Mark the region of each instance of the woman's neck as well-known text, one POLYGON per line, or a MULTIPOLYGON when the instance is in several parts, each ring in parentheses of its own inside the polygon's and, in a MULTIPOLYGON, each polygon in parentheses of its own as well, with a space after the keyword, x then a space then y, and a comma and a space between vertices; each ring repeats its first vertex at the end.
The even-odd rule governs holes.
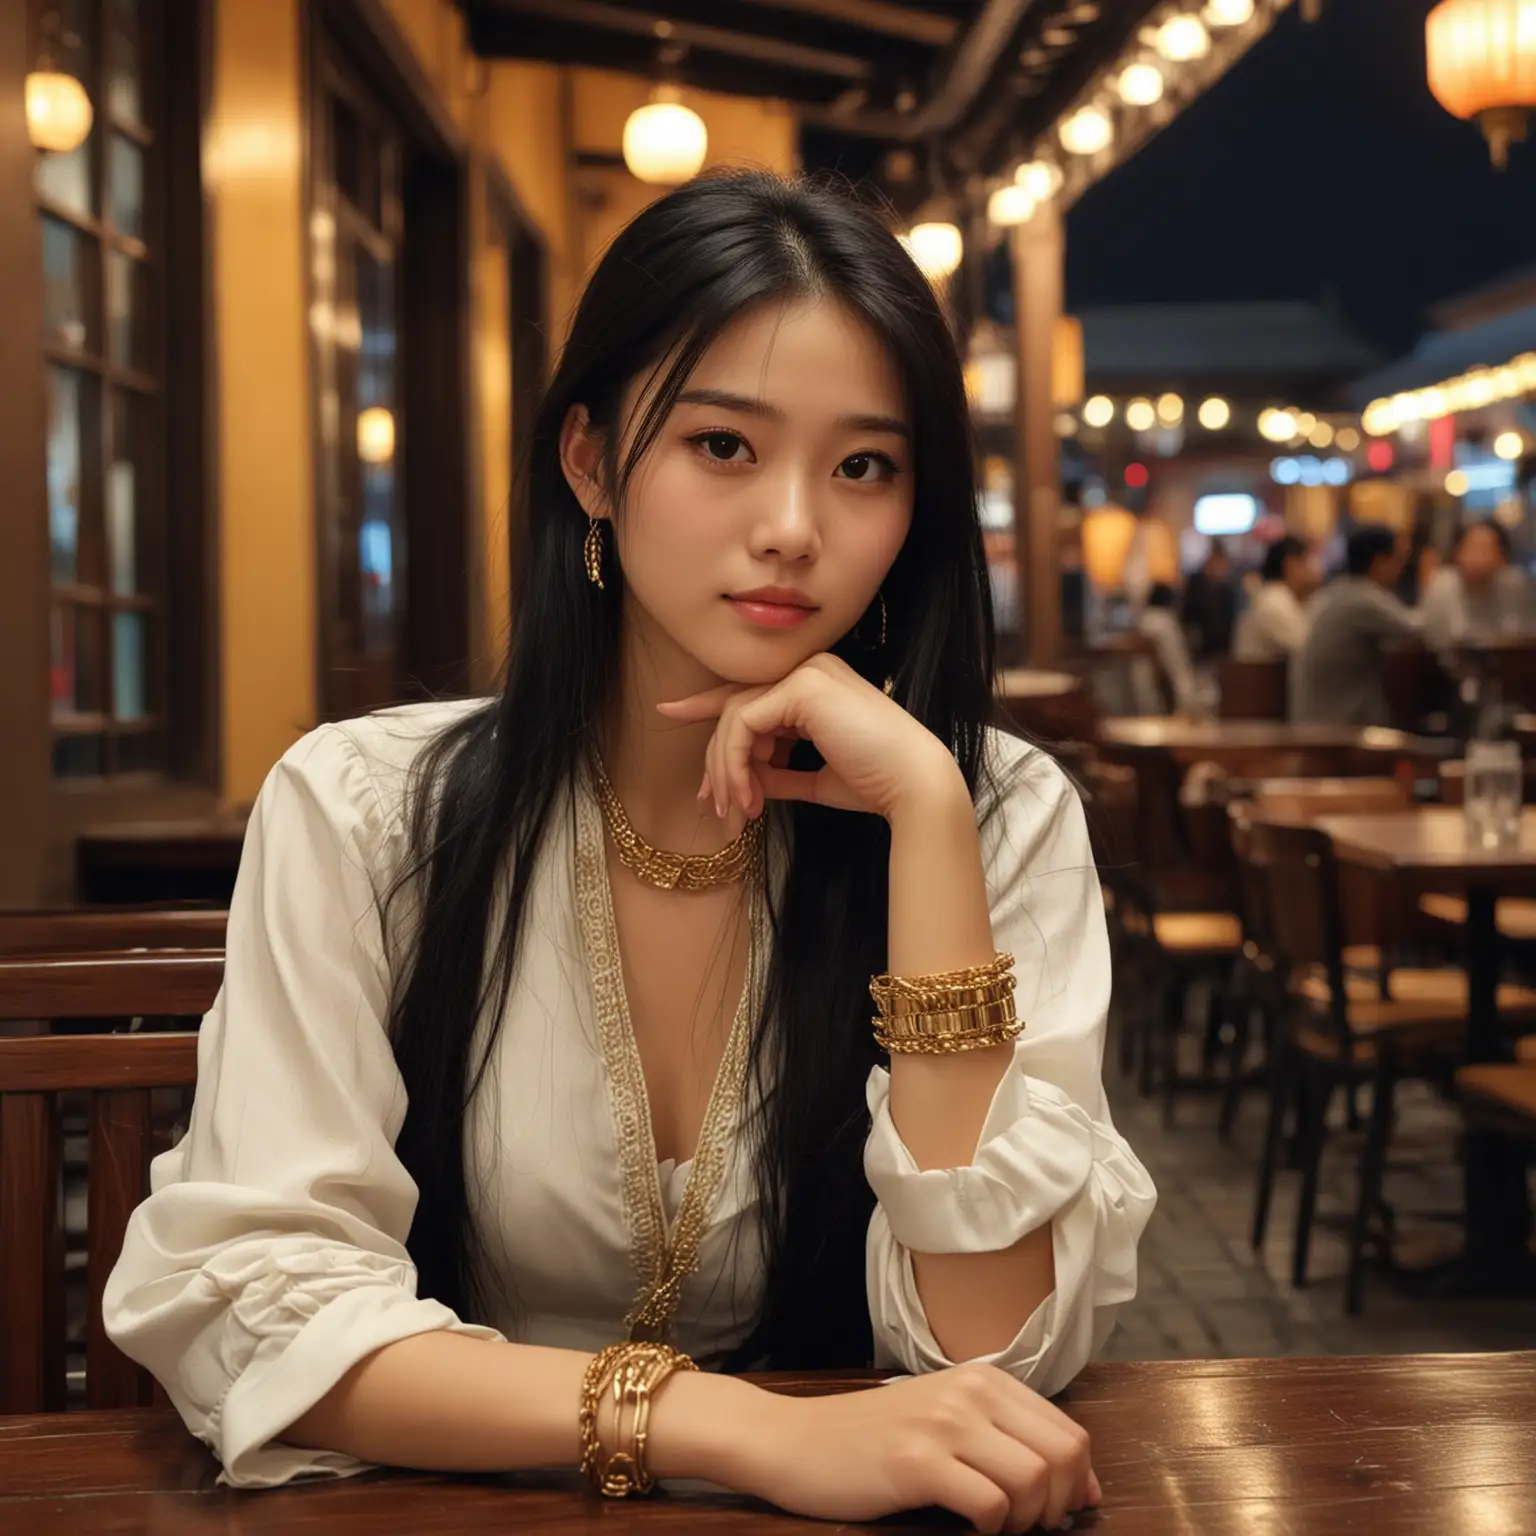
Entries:
POLYGON ((651 844, 671 852, 705 854, 724 846, 741 831, 745 818, 735 806, 723 822, 715 816, 712 804, 696 798, 715 721, 678 725, 657 712, 657 703, 683 698, 719 685, 721 680, 644 619, 632 623, 627 613, 620 642, 619 685, 609 704, 600 737, 604 769, 634 829, 651 844))

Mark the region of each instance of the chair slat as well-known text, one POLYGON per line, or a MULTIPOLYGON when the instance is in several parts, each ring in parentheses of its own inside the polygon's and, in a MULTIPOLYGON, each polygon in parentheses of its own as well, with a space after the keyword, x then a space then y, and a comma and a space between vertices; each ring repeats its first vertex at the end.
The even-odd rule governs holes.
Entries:
POLYGON ((64 1338, 64 1260, 61 1218, 61 1149, 53 1095, 41 1092, 22 1092, 0 1097, 0 1319, 0 1413, 62 1410, 65 1405, 64 1338))
POLYGON ((59 1036, 0 1039, 0 1094, 72 1090, 140 1089, 194 1085, 198 1034, 192 1032, 59 1036))
POLYGON ((223 977, 224 957, 222 950, 191 951, 0 958, 0 1019, 112 1018, 142 1016, 201 1016, 211 1007, 223 977))
POLYGON ((83 952, 223 948, 228 914, 224 909, 152 908, 71 908, 67 909, 0 912, 0 956, 30 957, 83 952))
MULTIPOLYGON (((148 1088, 99 1091, 92 1096, 89 1126, 88 1179, 88 1252, 87 1407, 148 1406, 153 1400, 153 1378, 113 1345, 99 1324, 104 1286, 122 1247, 129 1216, 146 1189, 151 1134, 151 1102, 148 1088)), ((139 1037, 136 1046, 154 1037, 139 1037)))

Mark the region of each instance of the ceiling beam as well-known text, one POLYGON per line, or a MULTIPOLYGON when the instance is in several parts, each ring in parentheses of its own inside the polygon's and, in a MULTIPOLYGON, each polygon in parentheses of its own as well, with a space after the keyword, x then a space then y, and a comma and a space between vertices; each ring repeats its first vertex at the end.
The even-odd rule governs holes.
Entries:
POLYGON ((818 74, 852 82, 870 80, 875 70, 871 62, 851 55, 718 27, 680 21, 603 0, 497 0, 497 4, 476 6, 482 15, 533 18, 567 27, 586 28, 648 40, 659 47, 665 45, 740 57, 808 74, 818 74))
POLYGON ((882 0, 737 0, 742 3, 784 11, 791 11, 847 26, 860 28, 904 41, 936 48, 948 47, 961 28, 958 19, 928 10, 917 11, 882 0))
POLYGON ((944 71, 912 117, 911 137, 923 137, 948 131, 964 118, 989 82, 1035 0, 987 0, 980 13, 962 35, 944 71))

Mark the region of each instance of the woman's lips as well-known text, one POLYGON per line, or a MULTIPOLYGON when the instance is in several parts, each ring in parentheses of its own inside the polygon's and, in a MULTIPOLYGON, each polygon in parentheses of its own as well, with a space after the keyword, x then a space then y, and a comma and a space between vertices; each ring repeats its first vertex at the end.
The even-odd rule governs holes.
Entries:
POLYGON ((734 610, 750 623, 767 628, 789 628, 797 626, 810 618, 818 610, 795 605, 761 600, 728 597, 727 600, 734 610))

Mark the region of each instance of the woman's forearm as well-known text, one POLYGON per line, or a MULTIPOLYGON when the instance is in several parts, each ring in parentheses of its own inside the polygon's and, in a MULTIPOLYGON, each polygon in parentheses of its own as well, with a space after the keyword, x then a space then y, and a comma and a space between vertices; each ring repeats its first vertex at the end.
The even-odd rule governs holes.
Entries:
MULTIPOLYGON (((371 1463, 440 1471, 490 1471, 576 1467, 580 1460, 578 1416, 583 1377, 592 1356, 576 1351, 494 1342, 448 1332, 427 1332, 387 1345, 352 1368, 317 1404, 279 1437, 288 1444, 349 1454, 371 1463)), ((649 1463, 655 1475, 717 1479, 727 1460, 726 1426, 736 1421, 763 1391, 743 1381, 707 1373, 676 1373, 658 1391, 652 1418, 649 1463)))
MULTIPOLYGON (((995 954, 983 865, 971 799, 957 767, 952 774, 936 774, 931 786, 891 815, 888 966, 897 975, 917 975, 985 964, 995 954)), ((1002 1350, 1055 1287, 1050 1227, 1044 1226, 1003 1252, 975 1254, 911 1254, 916 1284, 935 1338, 950 1360, 961 1361, 1002 1350)), ((1000 1079, 1013 1057, 1010 1045, 947 1056, 896 1055, 891 1062, 891 1110, 894 1126, 920 1169, 964 1167, 974 1160, 978 1139, 1000 1079)))

